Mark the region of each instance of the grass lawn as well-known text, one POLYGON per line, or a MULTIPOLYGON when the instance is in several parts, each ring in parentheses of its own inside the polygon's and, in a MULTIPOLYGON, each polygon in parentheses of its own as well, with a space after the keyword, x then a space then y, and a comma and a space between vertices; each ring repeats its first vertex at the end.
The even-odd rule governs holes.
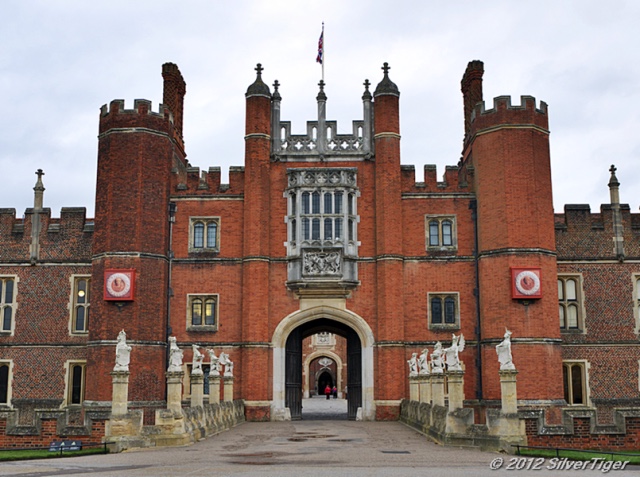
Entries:
POLYGON ((47 449, 11 450, 0 450, 0 461, 26 460, 35 459, 57 458, 62 457, 69 457, 94 454, 99 454, 104 453, 104 446, 100 446, 98 447, 91 447, 78 451, 63 451, 61 455, 60 451, 51 452, 47 449))
POLYGON ((609 461, 609 460, 618 461, 627 461, 633 465, 640 465, 640 452, 626 451, 620 453, 624 455, 620 455, 603 452, 591 451, 589 452, 577 450, 568 450, 542 449, 520 448, 520 455, 525 456, 541 457, 552 458, 556 457, 563 458, 567 458, 573 460, 590 460, 594 458, 598 458, 609 461))

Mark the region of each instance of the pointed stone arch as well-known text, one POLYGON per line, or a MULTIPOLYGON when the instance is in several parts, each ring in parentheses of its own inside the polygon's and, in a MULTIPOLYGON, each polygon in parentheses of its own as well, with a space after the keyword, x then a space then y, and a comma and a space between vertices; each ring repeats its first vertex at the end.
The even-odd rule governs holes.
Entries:
POLYGON ((314 359, 325 356, 333 360, 336 364, 336 384, 340 390, 342 389, 343 383, 342 368, 343 370, 343 361, 338 354, 329 350, 317 350, 307 356, 303 364, 303 376, 305 376, 303 383, 303 394, 305 398, 309 396, 309 392, 311 387, 312 379, 310 375, 310 364, 314 359))
POLYGON ((374 370, 373 347, 375 341, 373 333, 367 322, 360 316, 348 310, 327 305, 319 305, 305 308, 294 312, 287 316, 278 324, 272 338, 273 356, 273 397, 271 415, 273 420, 286 420, 291 418, 285 406, 285 351, 287 339, 293 330, 300 326, 315 320, 325 319, 335 321, 352 329, 360 339, 362 350, 362 420, 375 420, 374 389, 374 370))

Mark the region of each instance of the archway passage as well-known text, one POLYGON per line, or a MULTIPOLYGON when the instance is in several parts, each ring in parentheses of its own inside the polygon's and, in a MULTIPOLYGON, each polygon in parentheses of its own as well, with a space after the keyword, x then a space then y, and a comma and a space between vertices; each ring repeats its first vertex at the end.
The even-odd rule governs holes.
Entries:
POLYGON ((325 390, 327 386, 332 389, 334 385, 334 381, 332 376, 328 371, 324 371, 318 376, 317 385, 317 395, 325 395, 325 390))
POLYGON ((320 332, 329 332, 347 338, 347 418, 355 421, 359 409, 362 405, 362 345, 358 334, 350 327, 342 323, 326 318, 320 318, 305 323, 292 330, 287 339, 285 353, 285 406, 289 408, 292 420, 302 419, 302 340, 307 337, 320 332))

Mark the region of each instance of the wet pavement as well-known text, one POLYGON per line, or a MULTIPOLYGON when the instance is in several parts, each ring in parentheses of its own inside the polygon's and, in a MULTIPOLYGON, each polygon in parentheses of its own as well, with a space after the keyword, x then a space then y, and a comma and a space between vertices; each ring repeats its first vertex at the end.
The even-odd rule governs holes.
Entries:
MULTIPOLYGON (((505 467, 516 457, 477 450, 438 446, 420 434, 398 422, 356 422, 346 420, 346 401, 315 398, 303 402, 303 420, 290 422, 244 423, 231 430, 186 447, 150 449, 113 454, 81 457, 0 463, 0 476, 40 477, 51 476, 145 477, 152 476, 245 476, 249 477, 354 476, 377 476, 394 477, 417 476, 490 476, 506 473, 505 467), (504 459, 502 469, 495 471, 489 465, 497 459, 504 459), (341 420, 328 420, 332 416, 339 416, 341 420)), ((551 471, 547 460, 539 471, 514 471, 518 475, 563 475, 567 472, 551 471)), ((610 471, 613 476, 640 475, 637 471, 630 468, 624 471, 610 471)), ((601 471, 581 471, 579 475, 602 475, 601 471)))

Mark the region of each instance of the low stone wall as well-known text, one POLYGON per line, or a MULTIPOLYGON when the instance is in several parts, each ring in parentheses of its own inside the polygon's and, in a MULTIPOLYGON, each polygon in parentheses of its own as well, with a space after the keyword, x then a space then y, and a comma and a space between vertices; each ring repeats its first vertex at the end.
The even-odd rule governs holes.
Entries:
POLYGON ((77 439, 87 444, 97 444, 102 442, 105 430, 105 422, 111 414, 107 411, 91 411, 80 408, 76 409, 71 408, 62 410, 40 409, 35 409, 32 416, 27 419, 21 418, 19 409, 11 409, 0 411, 0 448, 29 448, 48 447, 53 440, 72 439, 77 439))
POLYGON ((527 411, 519 411, 519 416, 525 423, 528 446, 534 446, 582 449, 586 450, 590 449, 624 451, 629 450, 637 451, 640 446, 640 408, 615 409, 612 414, 614 424, 598 425, 598 415, 594 409, 586 408, 569 408, 562 410, 562 424, 552 425, 545 424, 545 412, 541 410, 527 411))
POLYGON ((400 407, 400 421, 442 445, 469 447, 475 447, 487 450, 500 450, 512 453, 516 444, 525 445, 524 432, 524 422, 520 421, 516 415, 505 414, 498 410, 491 410, 487 412, 487 424, 474 424, 474 410, 470 408, 461 408, 450 411, 447 407, 414 401, 403 400, 400 407))
POLYGON ((143 426, 143 416, 141 410, 134 410, 122 415, 113 415, 106 423, 104 442, 114 443, 109 449, 118 452, 126 449, 167 446, 186 445, 229 429, 245 421, 244 401, 240 400, 230 402, 223 402, 181 409, 177 411, 166 409, 156 411, 155 426, 143 426))

